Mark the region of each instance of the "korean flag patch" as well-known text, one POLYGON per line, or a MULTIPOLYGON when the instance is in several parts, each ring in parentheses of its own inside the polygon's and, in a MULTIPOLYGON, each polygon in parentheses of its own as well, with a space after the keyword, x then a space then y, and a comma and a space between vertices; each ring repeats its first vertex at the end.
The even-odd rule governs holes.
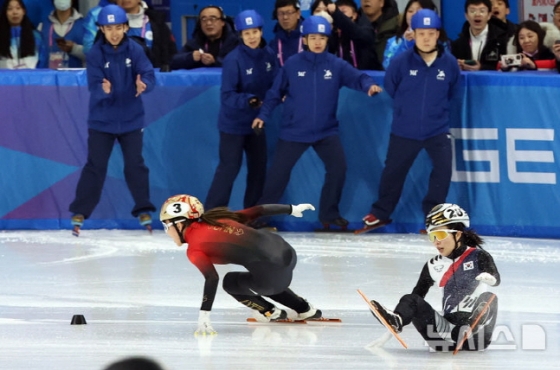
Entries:
POLYGON ((463 264, 463 270, 465 271, 474 269, 474 262, 472 261, 470 261, 463 264))

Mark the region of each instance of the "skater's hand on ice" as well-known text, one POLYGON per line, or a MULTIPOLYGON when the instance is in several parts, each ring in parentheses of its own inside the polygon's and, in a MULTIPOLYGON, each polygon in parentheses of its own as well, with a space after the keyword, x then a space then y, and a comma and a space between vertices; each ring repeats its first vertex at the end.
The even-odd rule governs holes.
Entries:
POLYGON ((301 217, 303 216, 303 212, 307 210, 315 210, 314 206, 311 204, 301 204, 297 205, 292 205, 292 210, 291 215, 295 217, 301 217))
POLYGON ((497 281, 495 277, 490 274, 486 272, 482 272, 484 273, 479 274, 475 279, 479 281, 487 284, 491 286, 493 286, 495 285, 497 281))
POLYGON ((213 328, 210 321, 210 311, 206 311, 202 310, 199 312, 198 325, 198 329, 194 332, 195 336, 200 335, 213 335, 218 333, 213 329, 213 328))
POLYGON ((111 92, 111 85, 110 81, 104 78, 102 82, 102 87, 103 91, 107 94, 110 94, 111 92))
POLYGON ((382 88, 377 85, 371 85, 368 91, 368 96, 372 96, 379 93, 383 91, 382 88))
POLYGON ((146 90, 146 84, 141 80, 141 76, 139 75, 137 75, 136 84, 136 89, 137 93, 136 93, 135 97, 137 97, 146 90))

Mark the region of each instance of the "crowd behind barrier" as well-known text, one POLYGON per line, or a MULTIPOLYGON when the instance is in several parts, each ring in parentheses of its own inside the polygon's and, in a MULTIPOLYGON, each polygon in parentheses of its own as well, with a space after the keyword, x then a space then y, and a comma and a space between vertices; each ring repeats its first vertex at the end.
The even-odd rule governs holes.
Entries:
MULTIPOLYGON (((557 182, 560 145, 556 136, 557 119, 560 115, 560 75, 552 72, 527 72, 512 74, 493 72, 461 73, 461 93, 453 104, 451 131, 454 137, 453 175, 448 201, 460 204, 478 221, 474 226, 481 234, 535 237, 560 237, 560 227, 555 217, 560 195, 557 182)), ((70 215, 68 210, 86 154, 88 92, 84 71, 37 71, 3 71, 0 75, 0 110, 2 114, 0 142, 0 188, 0 229, 70 229, 70 215)), ((218 131, 216 126, 219 102, 220 68, 156 74, 156 89, 144 97, 146 121, 144 156, 150 171, 151 198, 154 204, 161 204, 170 194, 190 193, 204 200, 218 161, 218 131)), ((392 116, 392 101, 385 92, 374 99, 358 92, 343 88, 339 102, 338 116, 348 164, 347 179, 341 203, 341 212, 350 222, 350 227, 357 228, 375 196, 386 152, 392 116)), ((132 202, 124 181, 122 153, 115 148, 110 161, 108 176, 101 201, 85 228, 139 228, 138 222, 129 213, 132 202)), ((424 154, 417 159, 407 178, 403 195, 393 216, 394 223, 384 228, 382 232, 417 232, 422 226, 421 200, 426 191, 429 159, 424 154)), ((324 173, 320 159, 311 151, 307 151, 293 170, 291 181, 281 201, 294 204, 305 202, 317 204, 324 173)), ((301 219, 279 217, 275 221, 280 230, 309 231, 320 227, 316 214, 309 212, 301 219)), ((274 151, 281 109, 280 105, 266 125, 270 155, 274 151)), ((245 168, 235 182, 230 204, 231 209, 242 209, 245 168)), ((382 85, 384 72, 369 72, 376 82, 382 85)))

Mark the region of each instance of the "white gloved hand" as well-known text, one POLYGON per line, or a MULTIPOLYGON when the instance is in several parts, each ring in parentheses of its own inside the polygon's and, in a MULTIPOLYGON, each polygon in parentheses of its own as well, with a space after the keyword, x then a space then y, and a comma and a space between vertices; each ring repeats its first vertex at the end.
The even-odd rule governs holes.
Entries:
POLYGON ((482 272, 484 273, 479 274, 475 279, 479 281, 487 284, 491 286, 493 286, 495 285, 497 281, 495 277, 490 274, 486 272, 482 272))
POLYGON ((303 212, 307 210, 315 210, 314 206, 311 204, 300 204, 296 205, 292 205, 292 210, 291 215, 295 217, 301 217, 303 216, 303 212))
POLYGON ((213 335, 218 333, 213 329, 213 328, 210 321, 210 311, 206 311, 202 310, 199 312, 198 325, 198 329, 194 332, 195 336, 198 335, 213 335))

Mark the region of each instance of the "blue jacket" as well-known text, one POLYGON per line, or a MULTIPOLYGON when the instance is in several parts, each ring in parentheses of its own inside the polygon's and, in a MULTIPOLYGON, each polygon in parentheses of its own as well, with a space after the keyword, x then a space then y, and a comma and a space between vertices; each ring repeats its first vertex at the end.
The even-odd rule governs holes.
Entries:
POLYGON ((144 128, 144 110, 141 96, 136 97, 136 79, 138 74, 147 87, 144 93, 151 91, 155 85, 155 76, 153 67, 141 46, 126 36, 116 50, 102 38, 96 42, 86 57, 88 85, 90 94, 88 127, 98 131, 118 134, 144 128), (102 88, 102 83, 104 78, 111 82, 111 92, 107 95, 102 88))
POLYGON ((432 64, 428 66, 414 48, 407 50, 394 58, 387 69, 384 80, 385 91, 393 98, 393 113, 392 134, 409 139, 422 140, 436 136, 443 133, 449 132, 449 112, 450 102, 458 90, 460 81, 460 72, 456 58, 440 46, 438 56, 432 64))
MULTIPOLYGON (((78 45, 82 45, 84 34, 84 20, 81 14, 74 10, 72 16, 73 25, 67 34, 63 35, 58 34, 51 28, 53 25, 53 20, 49 17, 44 21, 41 33, 43 41, 43 51, 44 55, 42 58, 48 62, 50 53, 53 52, 61 52, 61 50, 56 43, 56 39, 61 37, 71 41, 78 45)), ((73 68, 82 68, 84 63, 81 59, 76 56, 69 53, 68 67, 73 68)))
POLYGON ((221 91, 221 101, 218 125, 220 131, 230 134, 245 135, 252 134, 251 125, 259 110, 249 106, 248 101, 255 96, 264 101, 266 92, 270 89, 278 70, 276 56, 272 50, 266 45, 262 48, 252 49, 241 43, 225 58, 223 65, 221 91))
POLYGON ((286 63, 287 59, 293 55, 303 51, 303 44, 300 30, 303 19, 300 19, 296 29, 290 32, 286 32, 279 24, 276 24, 273 31, 275 36, 269 43, 269 45, 274 52, 278 56, 279 65, 282 66, 286 63), (281 52, 279 51, 279 47, 281 48, 281 52))
POLYGON ((107 0, 100 0, 98 6, 91 9, 87 14, 84 21, 83 51, 86 55, 93 46, 98 30, 97 23, 98 14, 103 7, 111 3, 107 0))
POLYGON ((273 86, 268 92, 258 117, 266 122, 273 110, 285 97, 282 122, 280 129, 279 138, 286 141, 309 143, 313 143, 326 137, 338 134, 339 130, 339 123, 336 117, 340 88, 344 86, 353 89, 365 92, 375 83, 371 77, 353 67, 347 62, 333 55, 326 52, 318 54, 308 51, 304 51, 291 57, 280 71, 275 79, 273 86))

